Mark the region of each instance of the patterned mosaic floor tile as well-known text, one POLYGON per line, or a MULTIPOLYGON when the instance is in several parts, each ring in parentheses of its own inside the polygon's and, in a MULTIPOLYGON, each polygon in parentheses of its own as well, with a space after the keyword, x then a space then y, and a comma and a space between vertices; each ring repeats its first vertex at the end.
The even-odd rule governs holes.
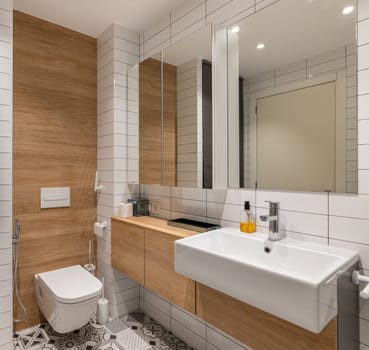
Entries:
POLYGON ((117 334, 129 328, 129 327, 126 323, 119 319, 115 319, 117 320, 113 320, 106 324, 106 326, 112 334, 117 334))
POLYGON ((115 340, 111 340, 103 343, 97 347, 97 350, 124 350, 115 340))
POLYGON ((138 312, 134 312, 119 319, 111 321, 105 325, 101 325, 97 324, 95 314, 89 323, 80 329, 66 334, 60 334, 54 331, 50 325, 46 323, 41 324, 15 333, 13 339, 13 350, 193 350, 178 338, 145 314, 138 312))
POLYGON ((42 348, 43 346, 49 342, 49 339, 47 335, 43 329, 37 327, 37 328, 18 334, 17 341, 20 348, 24 350, 30 350, 42 348))
POLYGON ((153 350, 192 350, 192 348, 187 345, 182 341, 154 320, 148 316, 142 313, 132 313, 121 318, 124 322, 131 326, 132 331, 133 330, 149 344, 153 350))

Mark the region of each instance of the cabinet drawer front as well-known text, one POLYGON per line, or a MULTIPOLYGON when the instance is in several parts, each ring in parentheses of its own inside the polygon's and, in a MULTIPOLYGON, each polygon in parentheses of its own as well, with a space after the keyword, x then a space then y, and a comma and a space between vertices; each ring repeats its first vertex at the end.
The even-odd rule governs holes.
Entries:
POLYGON ((195 314, 195 282, 179 274, 174 271, 174 241, 179 238, 155 231, 146 228, 145 233, 145 287, 150 289, 173 302, 179 306, 195 314))
POLYGON ((197 316, 256 350, 336 350, 336 321, 334 318, 320 334, 315 334, 256 308, 199 283, 197 283, 197 291, 196 295, 197 299, 197 316))
POLYGON ((142 285, 144 285, 144 229, 139 227, 114 220, 112 220, 112 267, 130 277, 142 285))

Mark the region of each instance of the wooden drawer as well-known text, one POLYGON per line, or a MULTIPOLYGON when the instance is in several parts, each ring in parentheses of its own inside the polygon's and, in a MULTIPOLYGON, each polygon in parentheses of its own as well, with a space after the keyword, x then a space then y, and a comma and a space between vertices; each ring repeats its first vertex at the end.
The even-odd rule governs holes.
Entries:
POLYGON ((246 344, 255 350, 336 350, 336 319, 332 320, 320 334, 315 334, 256 308, 208 287, 197 283, 196 302, 196 312, 197 316, 246 344))
POLYGON ((133 279, 140 284, 144 286, 144 229, 136 226, 112 219, 112 264, 113 268, 125 274, 133 279))
POLYGON ((153 291, 170 300, 177 305, 185 309, 194 314, 195 312, 195 282, 179 274, 174 271, 174 241, 180 238, 157 231, 146 229, 145 232, 145 286, 153 291))

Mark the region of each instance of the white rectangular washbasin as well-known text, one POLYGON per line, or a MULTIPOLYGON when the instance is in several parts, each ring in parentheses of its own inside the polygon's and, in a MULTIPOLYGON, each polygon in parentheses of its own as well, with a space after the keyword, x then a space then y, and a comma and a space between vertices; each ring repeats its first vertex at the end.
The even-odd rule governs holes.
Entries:
POLYGON ((175 271, 208 286, 288 321, 315 333, 320 333, 337 312, 337 303, 336 282, 337 276, 358 261, 359 257, 356 251, 316 244, 289 238, 273 243, 268 254, 265 250, 267 235, 259 232, 248 236, 233 228, 220 229, 175 241, 175 271))

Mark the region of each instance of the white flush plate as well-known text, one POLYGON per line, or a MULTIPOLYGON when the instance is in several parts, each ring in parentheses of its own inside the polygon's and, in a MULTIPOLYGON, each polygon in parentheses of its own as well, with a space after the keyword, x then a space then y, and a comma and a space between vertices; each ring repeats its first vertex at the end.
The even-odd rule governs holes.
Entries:
POLYGON ((57 208, 70 207, 70 187, 50 187, 46 188, 41 188, 40 195, 41 209, 52 208, 57 208))

